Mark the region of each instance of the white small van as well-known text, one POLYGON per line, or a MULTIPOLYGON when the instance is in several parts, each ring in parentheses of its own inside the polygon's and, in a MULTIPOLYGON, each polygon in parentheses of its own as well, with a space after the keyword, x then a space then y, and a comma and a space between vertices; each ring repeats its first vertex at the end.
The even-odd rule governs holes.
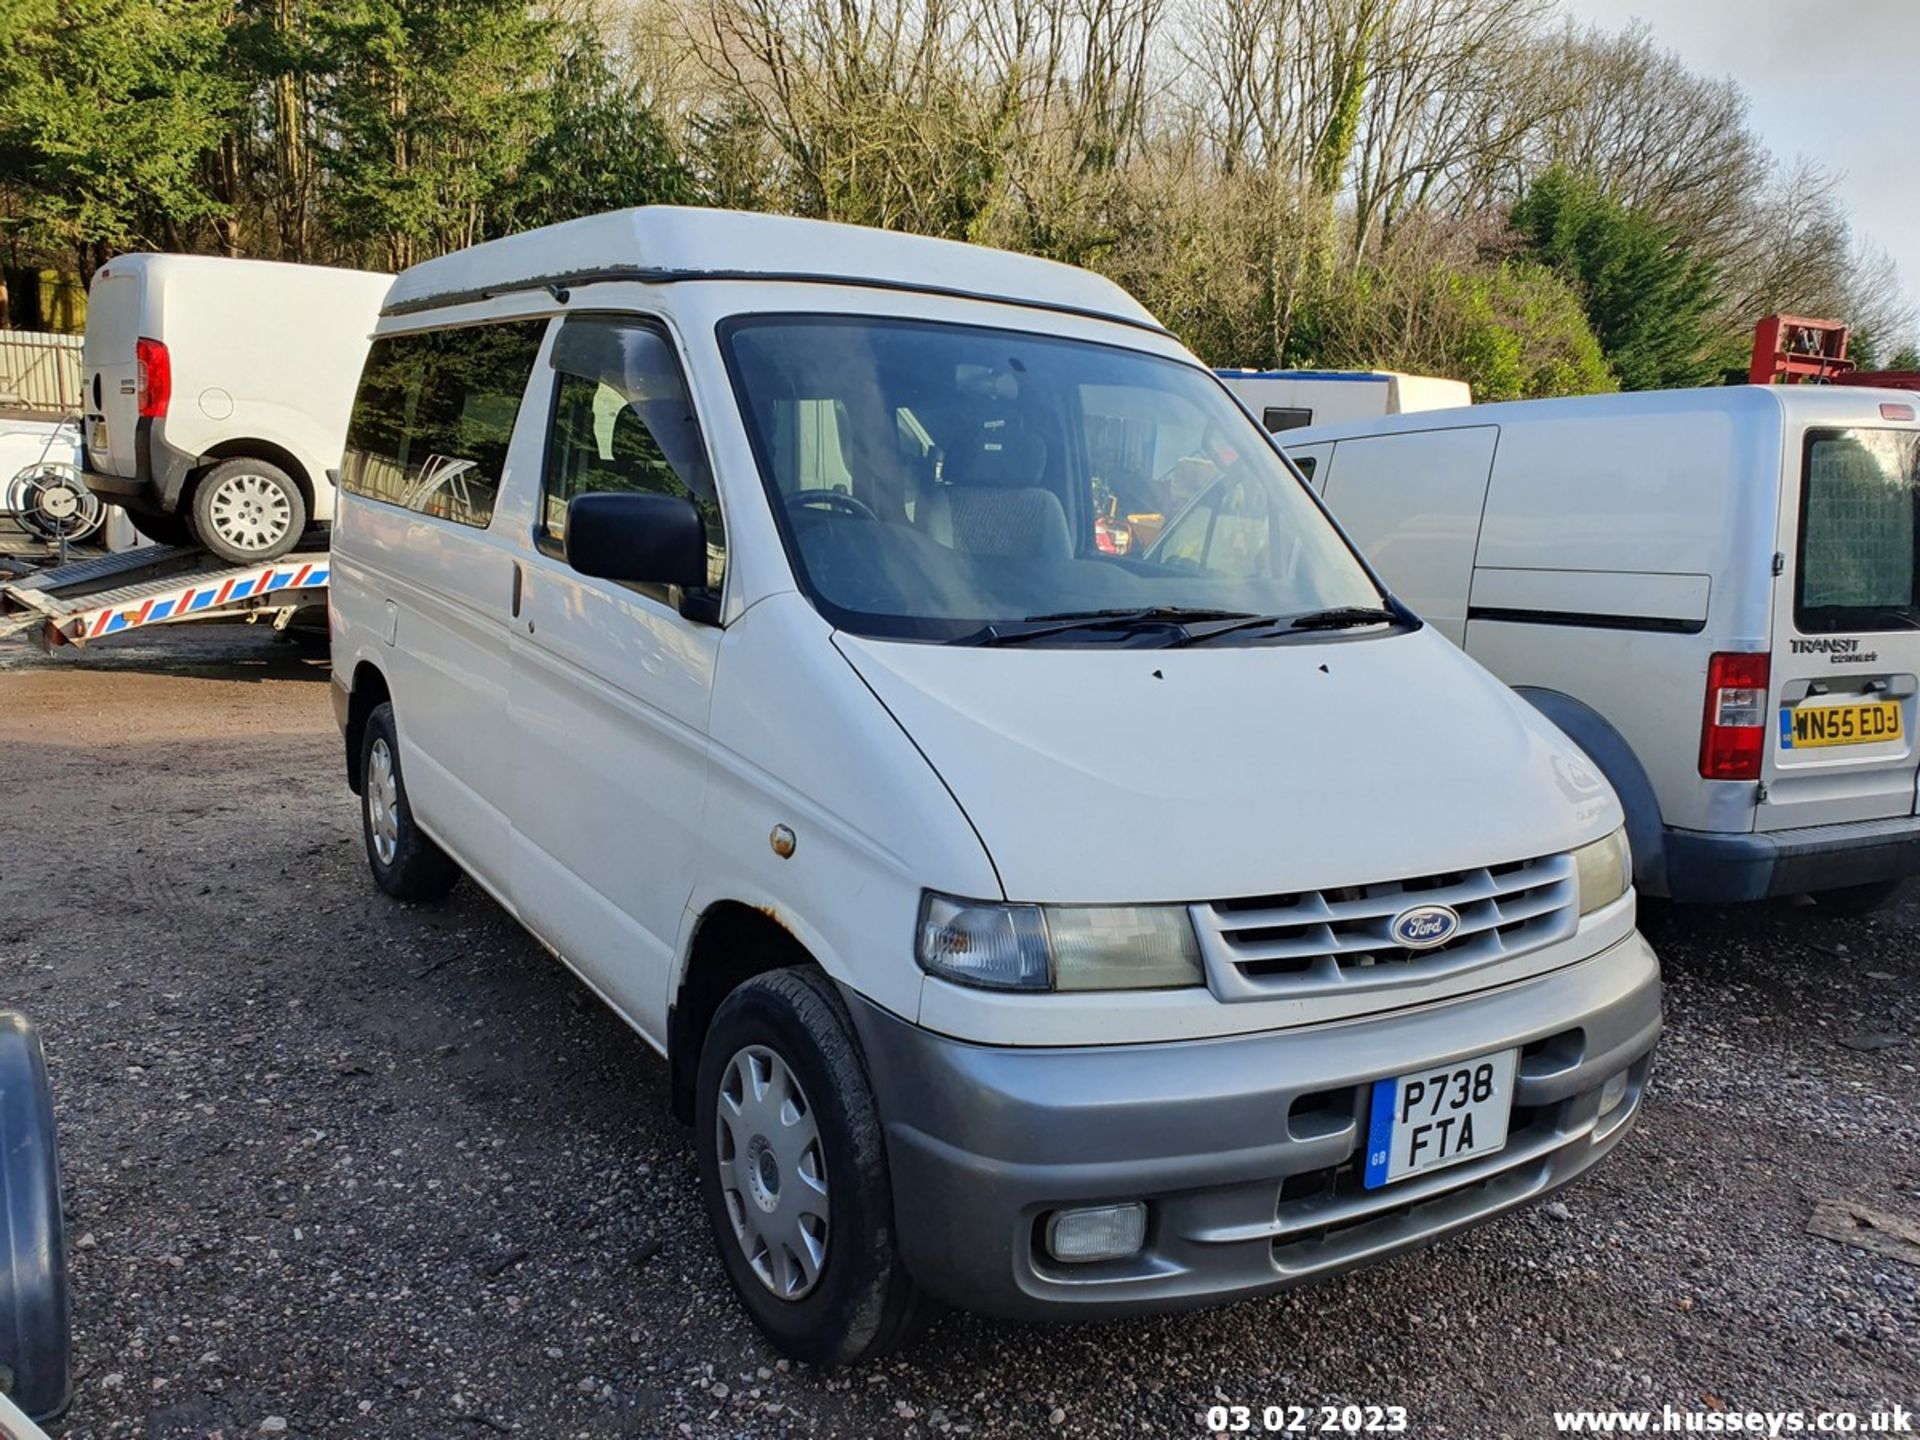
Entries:
POLYGON ((1920 866, 1915 730, 1920 693, 1920 431, 1913 394, 1852 387, 1737 387, 1508 403, 1291 432, 1283 443, 1401 600, 1531 701, 1588 752, 1624 802, 1640 891, 1681 901, 1730 902, 1811 893, 1822 907, 1854 913, 1880 905, 1920 866))
POLYGON ((90 285, 82 363, 88 488, 105 501, 123 507, 140 532, 161 544, 202 546, 236 565, 271 560, 295 547, 309 526, 331 522, 335 496, 327 474, 337 463, 352 395, 375 319, 392 277, 372 272, 203 256, 133 254, 116 257, 96 272, 90 285))
POLYGON ((954 243, 762 215, 647 208, 585 219, 479 246, 402 273, 381 316, 348 432, 332 561, 334 696, 375 880, 394 897, 426 901, 469 874, 667 1058, 723 1264, 755 1321, 789 1354, 831 1364, 901 1343, 936 1299, 1001 1315, 1064 1318, 1171 1309, 1266 1292, 1413 1248, 1554 1190, 1605 1156, 1635 1120, 1661 1022, 1658 961, 1637 932, 1619 804, 1595 769, 1548 722, 1387 595, 1259 429, 1207 371, 1121 289, 1074 268, 954 243), (1122 473, 1187 502, 1150 550, 1115 556, 1094 543, 1097 487, 1122 473))

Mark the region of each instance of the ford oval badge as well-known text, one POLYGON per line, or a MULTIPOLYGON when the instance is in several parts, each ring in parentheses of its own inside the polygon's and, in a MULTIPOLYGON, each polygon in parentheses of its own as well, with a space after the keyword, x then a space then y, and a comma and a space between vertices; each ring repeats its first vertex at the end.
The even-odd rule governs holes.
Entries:
POLYGON ((1432 949, 1452 939, 1459 929, 1459 915, 1449 906, 1438 904, 1426 904, 1409 908, 1396 915, 1391 924, 1391 933, 1394 940, 1403 947, 1415 950, 1432 949))

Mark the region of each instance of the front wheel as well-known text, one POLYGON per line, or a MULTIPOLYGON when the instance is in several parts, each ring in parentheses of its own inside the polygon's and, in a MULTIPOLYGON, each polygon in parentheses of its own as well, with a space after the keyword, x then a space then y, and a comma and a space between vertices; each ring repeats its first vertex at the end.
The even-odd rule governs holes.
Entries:
POLYGON ((194 488, 191 507, 193 529, 200 543, 220 558, 235 564, 266 563, 290 551, 299 541, 308 523, 307 503, 296 482, 279 466, 250 458, 235 458, 221 462, 206 473, 194 488))
POLYGON ((914 1338, 933 1312, 900 1261, 882 1131, 845 1005, 829 980, 810 966, 768 972, 741 985, 722 1003, 704 1042, 698 1076, 696 1129, 702 1196, 723 1265, 746 1310, 778 1350, 820 1367, 844 1364, 897 1349, 914 1338))
POLYGON ((376 707, 367 720, 361 748, 360 783, 364 839, 370 868, 379 887, 395 899, 407 902, 423 902, 441 899, 459 878, 459 867, 415 822, 401 771, 393 706, 389 701, 376 707))

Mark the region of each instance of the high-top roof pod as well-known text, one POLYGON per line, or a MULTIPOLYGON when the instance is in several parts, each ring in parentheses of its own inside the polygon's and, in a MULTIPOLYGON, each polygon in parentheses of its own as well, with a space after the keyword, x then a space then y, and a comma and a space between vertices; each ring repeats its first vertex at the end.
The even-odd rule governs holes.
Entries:
POLYGON ((1163 330, 1158 321, 1125 290, 1102 276, 1049 260, 964 243, 842 224, 746 212, 663 206, 636 208, 583 218, 493 241, 412 267, 393 283, 383 314, 398 315, 521 291, 616 280, 662 283, 702 280, 790 280, 1002 300, 1163 330))
POLYGON ((1407 1250, 1549 1192, 1598 1163, 1633 1126, 1661 1022, 1658 961, 1637 932, 1619 803, 1567 740, 1384 590, 1255 421, 1189 351, 1104 278, 980 247, 775 217, 649 209, 580 221, 476 248, 401 275, 369 355, 344 454, 332 604, 336 702, 374 879, 390 896, 426 902, 471 875, 668 1058, 675 1108, 693 1124, 703 1202, 723 1266, 751 1316, 785 1352, 828 1365, 901 1345, 940 1301, 1013 1316, 1072 1318, 1174 1309, 1273 1290, 1407 1250))

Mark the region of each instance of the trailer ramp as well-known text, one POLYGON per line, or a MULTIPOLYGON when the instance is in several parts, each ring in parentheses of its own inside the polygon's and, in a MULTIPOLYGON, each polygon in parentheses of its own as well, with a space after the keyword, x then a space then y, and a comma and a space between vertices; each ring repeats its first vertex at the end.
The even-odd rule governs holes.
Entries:
POLYGON ((266 564, 234 566, 196 548, 148 547, 40 569, 22 579, 0 582, 0 639, 27 632, 44 647, 80 645, 152 626, 212 618, 268 618, 281 627, 300 609, 325 604, 330 558, 326 551, 295 553, 266 564))

